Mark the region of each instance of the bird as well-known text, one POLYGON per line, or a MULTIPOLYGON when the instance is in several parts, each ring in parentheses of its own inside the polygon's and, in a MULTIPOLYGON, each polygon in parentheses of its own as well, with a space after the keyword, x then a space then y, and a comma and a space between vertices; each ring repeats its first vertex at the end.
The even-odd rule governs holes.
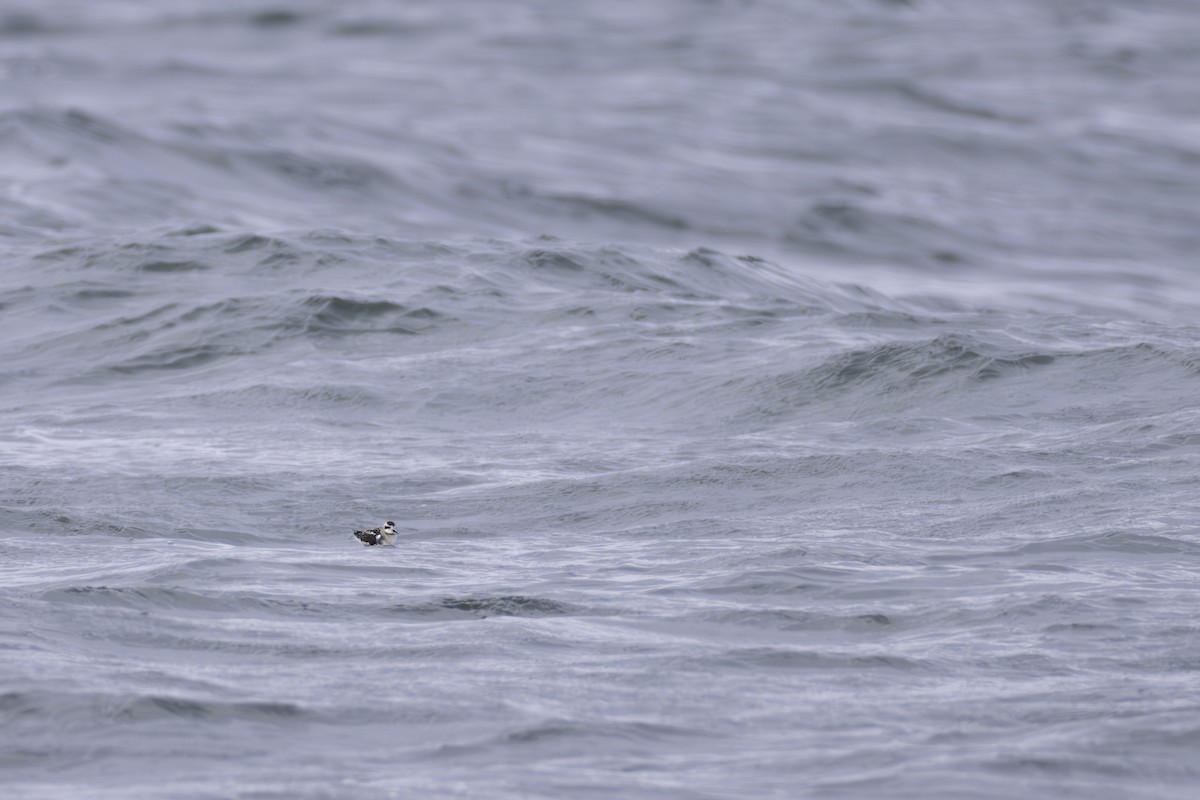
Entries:
POLYGON ((368 546, 380 545, 387 546, 392 546, 396 535, 396 530, 392 521, 387 521, 384 526, 374 529, 354 531, 354 535, 363 545, 368 546))

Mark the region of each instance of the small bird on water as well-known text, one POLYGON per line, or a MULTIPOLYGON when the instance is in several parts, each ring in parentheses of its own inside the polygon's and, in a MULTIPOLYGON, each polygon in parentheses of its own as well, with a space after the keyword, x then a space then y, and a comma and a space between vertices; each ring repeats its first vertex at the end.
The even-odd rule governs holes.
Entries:
POLYGON ((392 546, 396 536, 396 530, 392 521, 388 521, 382 526, 377 528, 366 530, 354 531, 354 536, 363 544, 367 546, 381 545, 386 546, 392 546))

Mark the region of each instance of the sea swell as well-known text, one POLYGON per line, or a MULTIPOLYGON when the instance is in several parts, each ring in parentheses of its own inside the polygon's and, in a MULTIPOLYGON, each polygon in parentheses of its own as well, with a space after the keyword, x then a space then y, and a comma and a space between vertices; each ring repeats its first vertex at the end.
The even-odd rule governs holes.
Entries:
POLYGON ((23 0, 0 12, 0 602, 0 754, 7 798, 466 798, 1055 798, 1191 800, 1200 781, 1194 758, 1195 586, 1200 283, 1195 274, 1194 82, 1200 14, 1184 0, 1037 3, 619 1, 570 6, 551 0, 89 3, 23 0), (391 520, 400 530, 393 547, 364 547, 352 533, 391 520))

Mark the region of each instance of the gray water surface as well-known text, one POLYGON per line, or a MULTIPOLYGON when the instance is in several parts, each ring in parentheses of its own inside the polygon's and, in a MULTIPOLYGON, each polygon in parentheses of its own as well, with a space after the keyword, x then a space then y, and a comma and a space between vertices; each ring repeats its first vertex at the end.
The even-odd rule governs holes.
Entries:
POLYGON ((1200 627, 1195 620, 1200 551, 1200 326, 1200 48, 1200 8, 1187 0, 942 1, 490 0, 296 2, 19 0, 0 5, 0 786, 18 800, 284 798, 752 798, 1192 800, 1200 789, 1200 627), (350 533, 393 518, 402 530, 396 548, 361 548, 350 533))

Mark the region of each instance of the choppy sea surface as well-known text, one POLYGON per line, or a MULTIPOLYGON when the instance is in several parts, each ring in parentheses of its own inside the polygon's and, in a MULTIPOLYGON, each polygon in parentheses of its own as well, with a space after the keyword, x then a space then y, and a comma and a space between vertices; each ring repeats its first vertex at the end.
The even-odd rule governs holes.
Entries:
POLYGON ((607 0, 7 1, 0 5, 0 790, 15 800, 404 798, 1190 800, 1200 792, 1200 269, 1200 6, 1191 0, 607 0), (392 519, 402 530, 396 547, 360 547, 350 533, 392 519))

